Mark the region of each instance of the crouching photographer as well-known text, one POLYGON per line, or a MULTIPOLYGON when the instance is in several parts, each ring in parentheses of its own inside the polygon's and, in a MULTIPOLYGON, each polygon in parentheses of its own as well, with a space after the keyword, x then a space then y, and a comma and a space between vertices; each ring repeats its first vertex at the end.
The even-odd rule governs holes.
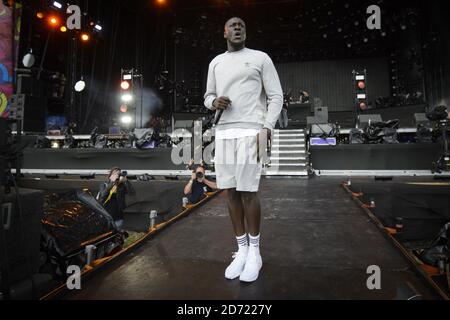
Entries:
POLYGON ((125 198, 127 194, 131 195, 135 193, 134 189, 130 182, 128 181, 127 176, 127 172, 122 170, 117 167, 113 167, 109 172, 108 177, 108 181, 102 184, 96 198, 99 201, 112 217, 114 220, 118 229, 122 229, 123 223, 123 211, 126 206, 125 198))
POLYGON ((205 169, 203 165, 194 165, 192 160, 188 167, 192 172, 191 178, 187 185, 186 185, 184 189, 184 193, 188 198, 190 204, 195 204, 202 200, 207 192, 210 192, 217 189, 217 185, 216 182, 212 181, 205 176, 205 169))

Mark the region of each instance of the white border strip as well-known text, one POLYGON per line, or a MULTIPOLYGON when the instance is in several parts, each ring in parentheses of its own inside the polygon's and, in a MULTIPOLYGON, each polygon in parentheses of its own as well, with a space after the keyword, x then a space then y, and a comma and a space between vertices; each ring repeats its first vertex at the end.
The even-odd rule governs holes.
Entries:
POLYGON ((445 173, 437 174, 439 173, 432 173, 431 170, 313 170, 317 176, 346 176, 344 177, 353 176, 360 176, 364 177, 371 176, 411 176, 409 177, 418 176, 441 176, 445 177, 450 175, 445 173))
MULTIPOLYGON (((21 173, 28 174, 44 174, 72 175, 106 175, 110 169, 86 169, 88 170, 80 169, 21 169, 21 173)), ((130 170, 122 169, 127 171, 129 175, 141 175, 148 174, 154 176, 191 176, 192 172, 188 170, 130 170)), ((215 176, 214 172, 207 171, 206 174, 210 176, 215 176)), ((11 171, 15 174, 15 168, 11 171)))

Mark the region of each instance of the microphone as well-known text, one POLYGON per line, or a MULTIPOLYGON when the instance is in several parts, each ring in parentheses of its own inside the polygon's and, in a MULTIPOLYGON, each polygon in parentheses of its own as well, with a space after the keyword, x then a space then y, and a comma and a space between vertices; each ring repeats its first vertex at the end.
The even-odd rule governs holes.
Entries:
POLYGON ((219 122, 222 115, 224 111, 224 109, 219 109, 221 110, 216 111, 215 117, 214 118, 213 127, 215 127, 218 123, 219 122))

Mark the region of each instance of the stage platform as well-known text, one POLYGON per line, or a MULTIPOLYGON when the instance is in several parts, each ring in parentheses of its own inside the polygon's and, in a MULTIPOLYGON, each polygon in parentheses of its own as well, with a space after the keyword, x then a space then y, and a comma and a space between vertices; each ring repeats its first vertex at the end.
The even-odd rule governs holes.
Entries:
MULTIPOLYGON (((432 176, 432 163, 437 160, 441 150, 441 145, 437 143, 403 143, 401 144, 314 146, 310 146, 309 153, 310 164, 316 175, 347 176, 368 176, 381 175, 404 176, 432 176)), ((29 148, 24 151, 23 173, 34 174, 71 174, 75 175, 104 174, 113 166, 118 166, 134 175, 146 174, 160 176, 189 176, 190 172, 186 168, 185 164, 175 165, 171 158, 172 148, 158 148, 146 150, 130 149, 33 149, 29 148)), ((208 173, 214 175, 213 171, 208 173)))
MULTIPOLYGON (((388 240, 353 201, 341 186, 341 180, 327 177, 307 180, 279 179, 275 178, 262 180, 261 198, 263 215, 261 248, 264 264, 258 281, 250 284, 241 284, 239 280, 229 281, 224 278, 224 271, 231 259, 231 254, 236 248, 224 193, 219 194, 208 203, 144 243, 137 249, 116 260, 83 284, 82 290, 71 292, 59 298, 72 300, 87 299, 242 299, 406 299, 413 297, 424 299, 435 299, 439 298, 402 255, 388 240), (381 290, 369 290, 366 284, 368 277, 367 268, 375 264, 381 268, 381 290)), ((361 179, 368 183, 373 180, 361 179)), ((417 178, 413 181, 423 181, 417 178)))

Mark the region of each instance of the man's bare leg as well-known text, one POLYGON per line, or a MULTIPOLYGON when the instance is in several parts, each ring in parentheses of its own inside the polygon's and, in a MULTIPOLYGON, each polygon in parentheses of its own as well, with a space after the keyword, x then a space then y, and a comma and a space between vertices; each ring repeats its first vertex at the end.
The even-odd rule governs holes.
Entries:
POLYGON ((260 234, 261 216, 261 210, 260 201, 258 193, 245 192, 241 192, 241 196, 245 217, 247 222, 247 226, 249 235, 256 237, 260 234))
POLYGON ((234 231, 237 237, 241 236, 245 234, 245 230, 244 211, 243 202, 241 197, 241 193, 236 191, 236 189, 227 189, 227 201, 229 213, 231 218, 234 231))

